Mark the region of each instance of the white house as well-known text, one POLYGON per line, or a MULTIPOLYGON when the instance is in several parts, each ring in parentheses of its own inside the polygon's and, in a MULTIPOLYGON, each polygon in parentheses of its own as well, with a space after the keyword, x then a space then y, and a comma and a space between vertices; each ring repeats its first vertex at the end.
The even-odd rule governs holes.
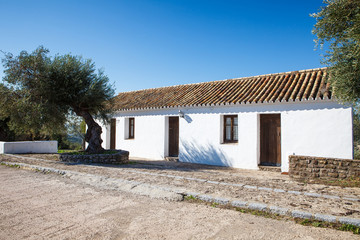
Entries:
POLYGON ((324 157, 353 158, 352 133, 352 108, 338 103, 332 96, 329 85, 326 81, 327 76, 326 69, 323 68, 217 81, 157 88, 121 93, 115 97, 115 113, 110 125, 103 127, 103 147, 110 149, 124 149, 130 151, 130 157, 139 157, 160 160, 170 156, 178 157, 180 162, 187 162, 226 166, 248 169, 258 169, 259 165, 281 166, 281 171, 288 171, 288 156, 293 154, 324 157))

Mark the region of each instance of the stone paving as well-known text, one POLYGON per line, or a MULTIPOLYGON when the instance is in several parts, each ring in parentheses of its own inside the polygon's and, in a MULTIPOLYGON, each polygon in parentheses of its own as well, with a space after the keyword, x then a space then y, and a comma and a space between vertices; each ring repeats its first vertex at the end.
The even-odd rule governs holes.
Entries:
MULTIPOLYGON (((138 193, 149 191, 143 188, 155 185, 157 190, 163 190, 185 195, 192 195, 203 200, 258 210, 271 212, 295 217, 310 218, 332 222, 336 221, 360 225, 360 188, 345 188, 315 184, 305 184, 291 180, 288 176, 277 173, 208 166, 194 164, 157 161, 149 161, 137 159, 132 159, 129 165, 95 165, 65 164, 56 160, 55 156, 41 155, 17 156, 1 155, 0 160, 13 163, 22 163, 84 174, 88 176, 101 176, 100 182, 119 180, 139 183, 143 189, 138 188, 138 193)), ((92 182, 100 180, 93 178, 92 182)))

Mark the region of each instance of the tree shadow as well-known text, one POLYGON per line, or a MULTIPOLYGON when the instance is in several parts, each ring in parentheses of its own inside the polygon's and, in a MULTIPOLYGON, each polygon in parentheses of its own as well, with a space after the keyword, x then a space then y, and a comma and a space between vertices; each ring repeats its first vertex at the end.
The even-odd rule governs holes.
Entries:
POLYGON ((231 163, 226 156, 220 149, 215 147, 209 143, 205 145, 201 144, 197 144, 196 141, 186 142, 182 141, 181 144, 181 148, 179 157, 182 162, 189 163, 193 163, 210 165, 226 167, 230 167, 231 163))
POLYGON ((116 168, 131 169, 146 169, 178 171, 189 172, 209 170, 221 170, 226 171, 231 167, 231 163, 226 157, 224 153, 220 150, 209 144, 205 145, 199 145, 194 142, 181 142, 179 159, 181 160, 178 162, 169 161, 163 160, 150 160, 138 158, 130 158, 129 163, 116 165, 112 164, 96 164, 74 163, 71 165, 77 165, 77 164, 97 166, 116 168))

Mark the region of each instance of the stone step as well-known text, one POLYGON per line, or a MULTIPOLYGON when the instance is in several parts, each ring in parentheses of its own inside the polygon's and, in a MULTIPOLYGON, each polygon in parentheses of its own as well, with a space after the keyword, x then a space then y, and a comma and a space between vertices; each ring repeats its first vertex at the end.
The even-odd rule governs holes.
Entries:
POLYGON ((166 162, 167 161, 174 162, 179 162, 179 157, 165 157, 166 162))
POLYGON ((259 165, 258 168, 259 166, 259 170, 264 171, 277 172, 281 172, 281 167, 275 166, 263 166, 259 165))

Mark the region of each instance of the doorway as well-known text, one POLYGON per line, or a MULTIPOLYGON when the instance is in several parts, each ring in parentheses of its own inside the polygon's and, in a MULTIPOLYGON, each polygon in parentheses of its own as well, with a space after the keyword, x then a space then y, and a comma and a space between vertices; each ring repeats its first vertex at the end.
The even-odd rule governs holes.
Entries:
POLYGON ((169 156, 172 157, 178 157, 179 153, 179 117, 169 117, 169 156))
POLYGON ((111 119, 110 122, 110 149, 116 149, 116 119, 111 119))
POLYGON ((267 166, 281 166, 281 121, 280 114, 261 114, 260 117, 260 165, 267 166))

